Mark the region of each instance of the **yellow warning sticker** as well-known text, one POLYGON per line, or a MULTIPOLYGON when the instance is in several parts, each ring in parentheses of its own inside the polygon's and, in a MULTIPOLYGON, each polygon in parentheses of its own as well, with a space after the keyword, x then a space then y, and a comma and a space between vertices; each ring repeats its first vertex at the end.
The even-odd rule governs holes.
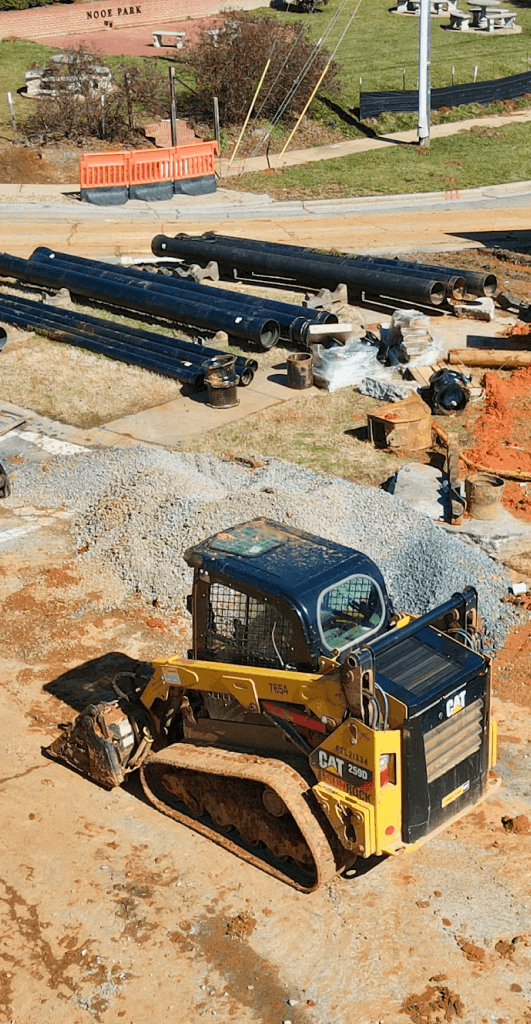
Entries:
POLYGON ((468 779, 466 782, 455 790, 448 794, 443 798, 441 803, 443 808, 447 806, 469 790, 470 786, 470 782, 468 779))

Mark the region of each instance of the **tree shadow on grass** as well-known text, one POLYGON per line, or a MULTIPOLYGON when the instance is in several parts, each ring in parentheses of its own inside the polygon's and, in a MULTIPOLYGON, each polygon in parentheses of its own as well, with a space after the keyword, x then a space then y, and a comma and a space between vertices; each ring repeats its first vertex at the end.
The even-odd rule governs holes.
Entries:
POLYGON ((418 144, 389 138, 388 136, 380 134, 373 128, 359 119, 359 108, 351 108, 349 112, 333 101, 326 97, 319 97, 322 103, 346 124, 355 128, 368 138, 378 140, 385 141, 398 146, 409 146, 418 144))

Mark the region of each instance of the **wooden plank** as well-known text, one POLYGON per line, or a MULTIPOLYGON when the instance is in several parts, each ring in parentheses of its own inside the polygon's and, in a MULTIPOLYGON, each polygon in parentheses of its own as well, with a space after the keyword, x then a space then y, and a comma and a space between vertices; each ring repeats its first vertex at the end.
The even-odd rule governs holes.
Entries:
POLYGON ((16 415, 1 411, 0 412, 0 435, 4 434, 26 422, 24 418, 16 415))
POLYGON ((422 366, 424 367, 416 366, 407 366, 408 372, 412 377, 420 386, 425 387, 429 386, 429 379, 432 375, 434 371, 431 366, 422 366))

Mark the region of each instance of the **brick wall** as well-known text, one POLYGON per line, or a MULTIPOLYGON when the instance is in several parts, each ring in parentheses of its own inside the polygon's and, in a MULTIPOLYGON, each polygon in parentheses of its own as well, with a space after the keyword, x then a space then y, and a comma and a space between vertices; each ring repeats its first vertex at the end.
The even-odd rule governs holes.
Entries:
POLYGON ((118 3, 112 0, 100 3, 87 2, 18 11, 0 12, 0 39, 10 36, 37 41, 44 40, 48 37, 97 31, 107 26, 118 28, 149 25, 151 29, 157 29, 163 23, 182 21, 191 16, 199 18, 211 15, 227 8, 248 10, 264 6, 264 0, 228 0, 224 3, 217 0, 143 0, 133 3, 122 0, 118 3))

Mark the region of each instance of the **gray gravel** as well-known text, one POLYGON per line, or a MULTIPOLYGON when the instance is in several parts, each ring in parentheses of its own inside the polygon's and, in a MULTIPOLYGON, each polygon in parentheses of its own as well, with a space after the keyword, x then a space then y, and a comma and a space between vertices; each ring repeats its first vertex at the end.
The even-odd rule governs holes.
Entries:
POLYGON ((162 608, 180 607, 190 587, 191 575, 181 554, 190 545, 236 523, 263 515, 364 551, 379 564, 396 608, 421 614, 471 583, 479 592, 480 611, 490 642, 500 647, 515 610, 499 600, 508 591, 505 568, 480 551, 466 545, 385 491, 349 483, 339 478, 320 476, 300 466, 271 459, 263 468, 253 470, 206 455, 169 452, 161 448, 144 446, 48 459, 46 464, 28 462, 17 467, 16 486, 9 502, 75 509, 73 524, 77 548, 87 550, 79 557, 103 562, 117 573, 129 592, 137 592, 148 602, 157 601, 162 608))

